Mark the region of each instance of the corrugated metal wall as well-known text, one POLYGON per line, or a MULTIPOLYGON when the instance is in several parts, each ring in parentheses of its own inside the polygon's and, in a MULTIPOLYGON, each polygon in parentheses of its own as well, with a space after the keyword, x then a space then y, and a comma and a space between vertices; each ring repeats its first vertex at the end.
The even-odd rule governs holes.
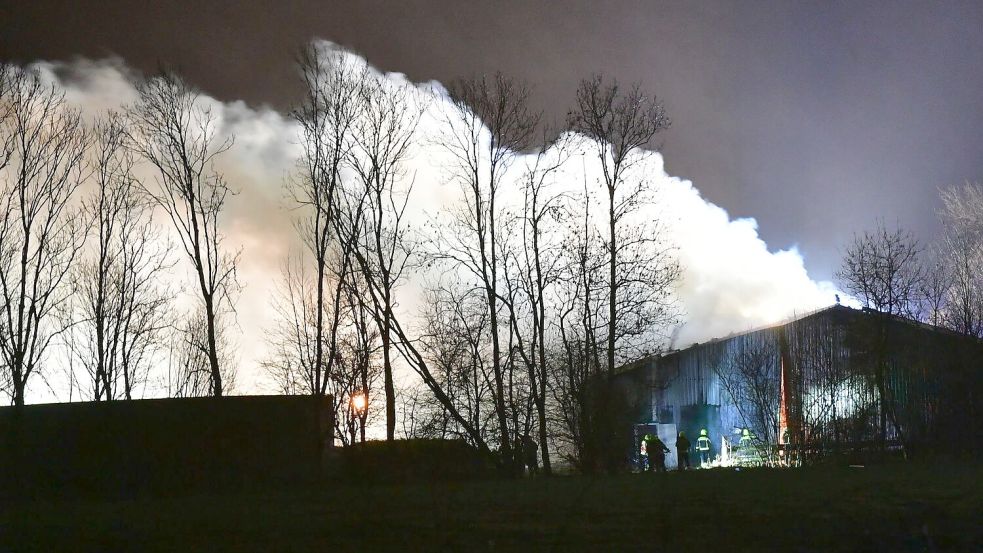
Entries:
POLYGON ((981 342, 927 326, 836 306, 785 324, 717 340, 637 363, 631 371, 619 376, 645 406, 639 410, 639 423, 675 424, 688 432, 710 419, 687 407, 702 406, 719 410, 719 427, 709 429, 714 443, 745 426, 770 443, 778 443, 783 432, 779 428, 780 389, 784 367, 790 440, 805 447, 826 449, 870 443, 883 437, 912 449, 946 441, 953 424, 983 439, 980 417, 983 347, 981 342), (705 421, 684 420, 696 417, 705 421))

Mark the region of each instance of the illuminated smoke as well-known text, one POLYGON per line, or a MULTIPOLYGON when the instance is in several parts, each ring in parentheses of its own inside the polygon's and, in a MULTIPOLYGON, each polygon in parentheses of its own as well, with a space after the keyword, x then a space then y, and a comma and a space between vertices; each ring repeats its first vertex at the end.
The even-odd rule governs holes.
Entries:
MULTIPOLYGON (((662 157, 657 153, 635 169, 644 173, 658 194, 658 216, 663 218, 677 246, 684 275, 677 294, 686 321, 674 334, 675 347, 774 322, 794 314, 832 303, 834 288, 830 283, 813 281, 806 272, 801 254, 795 249, 771 251, 757 234, 757 223, 750 218, 731 220, 724 210, 703 198, 691 182, 665 174, 662 157)), ((240 278, 245 287, 238 302, 240 385, 244 392, 264 391, 259 363, 264 356, 266 331, 273 322, 269 304, 285 255, 298 245, 283 191, 283 181, 294 168, 299 153, 297 127, 284 115, 269 108, 255 108, 238 101, 222 102, 204 95, 201 100, 213 106, 221 132, 236 134, 235 146, 219 160, 218 168, 239 193, 231 200, 222 224, 230 247, 242 247, 240 278)), ((79 59, 68 62, 40 62, 35 65, 65 89, 67 98, 91 116, 122 107, 135 98, 134 80, 140 77, 117 58, 97 61, 79 59)), ((420 144, 410 169, 415 175, 414 203, 419 221, 435 212, 452 197, 443 185, 439 162, 425 144, 420 144)), ((382 75, 393 86, 410 87, 421 96, 439 92, 421 126, 421 137, 439 131, 437 112, 451 108, 438 84, 415 85, 399 74, 382 75)), ((415 298, 405 297, 399 300, 404 309, 413 309, 415 298)), ((586 155, 583 170, 597 172, 586 155)), ((416 286, 407 286, 403 294, 413 294, 416 286)))

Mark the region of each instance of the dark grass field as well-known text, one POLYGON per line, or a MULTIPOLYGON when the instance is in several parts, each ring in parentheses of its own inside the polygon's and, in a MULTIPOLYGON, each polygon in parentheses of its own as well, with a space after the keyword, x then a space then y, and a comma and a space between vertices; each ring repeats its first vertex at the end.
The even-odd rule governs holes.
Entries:
POLYGON ((611 477, 560 477, 552 479, 382 486, 336 486, 302 492, 178 497, 116 501, 69 500, 4 504, 0 519, 0 551, 695 551, 983 551, 983 466, 937 466, 900 464, 865 468, 829 467, 794 470, 721 470, 655 475, 640 474, 611 477))

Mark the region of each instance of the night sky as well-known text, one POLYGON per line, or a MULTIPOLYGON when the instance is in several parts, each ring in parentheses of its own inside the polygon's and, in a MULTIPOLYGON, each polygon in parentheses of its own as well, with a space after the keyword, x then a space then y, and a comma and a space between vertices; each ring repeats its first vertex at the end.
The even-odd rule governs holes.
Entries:
POLYGON ((0 6, 0 57, 13 62, 118 56, 131 66, 150 73, 161 63, 179 68, 191 81, 218 98, 286 109, 298 98, 299 85, 290 60, 303 43, 317 36, 352 48, 381 69, 405 73, 412 79, 442 81, 499 70, 526 80, 535 87, 534 101, 553 119, 562 120, 579 79, 597 71, 624 81, 639 81, 664 101, 674 124, 661 138, 669 172, 693 180, 706 197, 737 215, 757 218, 762 236, 773 249, 798 244, 814 278, 829 278, 851 233, 873 225, 877 217, 909 227, 926 242, 936 236, 937 187, 983 178, 983 3, 873 3, 823 2, 805 6, 788 2, 699 2, 699 6, 657 2, 491 2, 467 4, 458 1, 400 2, 209 2, 203 6, 188 2, 107 0, 77 8, 76 3, 36 0, 0 6))

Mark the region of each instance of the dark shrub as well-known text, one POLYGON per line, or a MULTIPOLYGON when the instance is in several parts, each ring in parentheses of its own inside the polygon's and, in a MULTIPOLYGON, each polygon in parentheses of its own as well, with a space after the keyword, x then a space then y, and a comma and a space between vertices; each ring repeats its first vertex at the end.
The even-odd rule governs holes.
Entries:
POLYGON ((334 476, 347 482, 390 483, 467 480, 491 477, 495 472, 494 465, 475 448, 460 440, 414 439, 390 442, 376 441, 339 448, 335 468, 332 472, 334 476))

